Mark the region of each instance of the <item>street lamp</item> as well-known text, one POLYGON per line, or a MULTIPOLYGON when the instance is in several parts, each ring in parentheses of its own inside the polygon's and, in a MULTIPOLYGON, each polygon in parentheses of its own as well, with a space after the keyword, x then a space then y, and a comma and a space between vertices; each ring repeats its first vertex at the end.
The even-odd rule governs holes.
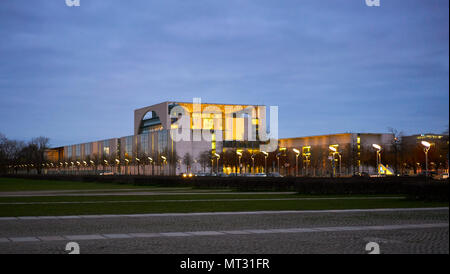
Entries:
POLYGON ((377 172, 379 176, 380 174, 380 170, 379 166, 381 163, 381 153, 380 153, 382 149, 381 145, 375 144, 371 145, 377 150, 377 155, 376 153, 377 161, 377 172))
POLYGON ((238 155, 238 159, 239 167, 238 165, 239 169, 239 173, 241 173, 241 164, 242 152, 238 151, 236 151, 236 154, 238 155))
POLYGON ((219 163, 220 155, 216 153, 214 153, 214 157, 215 155, 217 159, 216 161, 217 167, 217 176, 219 172, 219 163))
POLYGON ((333 151, 333 162, 334 160, 334 154, 337 154, 339 158, 339 178, 342 174, 342 166, 341 161, 342 163, 342 157, 341 153, 337 150, 336 146, 332 146, 328 147, 333 151))
POLYGON ((335 175, 335 155, 337 152, 337 151, 336 147, 332 146, 329 146, 329 148, 332 152, 332 161, 333 175, 335 175))
POLYGON ((300 154, 300 151, 298 149, 294 148, 293 150, 296 154, 296 164, 295 175, 297 178, 298 174, 298 158, 300 154))
POLYGON ((430 143, 426 141, 422 141, 421 143, 424 147, 424 149, 426 160, 426 177, 428 177, 428 152, 431 146, 431 144, 430 143))
POLYGON ((278 173, 280 173, 280 159, 281 153, 277 153, 276 155, 277 161, 278 173))
POLYGON ((167 158, 166 157, 161 155, 161 159, 163 160, 162 165, 162 170, 164 174, 164 166, 166 162, 167 158))
POLYGON ((255 155, 253 154, 251 155, 252 163, 252 167, 253 165, 252 169, 252 173, 255 174, 255 155))
POLYGON ((136 157, 135 159, 137 163, 138 173, 139 176, 140 174, 140 170, 139 169, 140 163, 140 159, 136 157))
POLYGON ((153 159, 151 157, 147 157, 147 158, 149 161, 149 162, 152 166, 152 177, 154 174, 154 170, 153 159))
POLYGON ((262 151, 260 152, 264 154, 265 164, 264 171, 267 175, 267 161, 268 153, 266 151, 262 151))

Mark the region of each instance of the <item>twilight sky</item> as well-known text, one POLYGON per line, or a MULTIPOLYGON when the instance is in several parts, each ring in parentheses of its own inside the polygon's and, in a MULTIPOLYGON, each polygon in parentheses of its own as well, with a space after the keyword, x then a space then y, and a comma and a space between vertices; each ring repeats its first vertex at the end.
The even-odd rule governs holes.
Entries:
POLYGON ((192 101, 192 97, 201 97, 204 102, 279 105, 279 137, 289 137, 348 132, 386 132, 389 126, 410 134, 430 132, 440 133, 449 127, 449 0, 381 0, 381 7, 367 7, 364 0, 132 0, 81 0, 81 7, 67 7, 64 0, 0 0, 0 132, 11 138, 25 140, 41 135, 49 137, 53 146, 80 143, 133 134, 133 109, 166 101, 192 101))

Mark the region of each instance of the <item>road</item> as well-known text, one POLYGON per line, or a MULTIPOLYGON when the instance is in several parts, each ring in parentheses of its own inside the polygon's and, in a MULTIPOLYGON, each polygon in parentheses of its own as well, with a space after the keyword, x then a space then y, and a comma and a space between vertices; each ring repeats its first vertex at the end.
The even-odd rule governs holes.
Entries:
POLYGON ((80 244, 80 253, 161 253, 165 254, 182 253, 196 254, 211 253, 292 253, 366 253, 365 246, 369 242, 379 243, 381 253, 449 253, 449 208, 431 209, 336 210, 326 211, 296 211, 264 212, 161 214, 76 216, 37 218, 0 218, 0 253, 66 253, 65 246, 67 242, 74 241, 80 244))

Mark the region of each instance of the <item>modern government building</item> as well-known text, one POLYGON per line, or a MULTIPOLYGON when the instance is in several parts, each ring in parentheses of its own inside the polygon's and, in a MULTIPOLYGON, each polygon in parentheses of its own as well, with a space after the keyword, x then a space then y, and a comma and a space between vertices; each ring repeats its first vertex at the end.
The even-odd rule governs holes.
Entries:
MULTIPOLYGON (((388 133, 347 133, 305 137, 277 139, 275 147, 269 145, 274 140, 268 137, 266 119, 266 107, 261 105, 246 105, 201 103, 195 101, 191 103, 181 102, 166 102, 134 110, 134 135, 48 149, 45 156, 52 168, 47 172, 95 172, 99 173, 110 172, 120 174, 175 175, 187 172, 198 173, 257 173, 278 172, 285 175, 300 175, 323 176, 331 174, 350 175, 356 172, 377 172, 374 162, 379 160, 373 147, 375 143, 387 151, 395 142, 395 135, 388 133)), ((409 141, 416 142, 424 135, 409 136, 409 141)), ((431 139, 438 137, 431 135, 431 139)))

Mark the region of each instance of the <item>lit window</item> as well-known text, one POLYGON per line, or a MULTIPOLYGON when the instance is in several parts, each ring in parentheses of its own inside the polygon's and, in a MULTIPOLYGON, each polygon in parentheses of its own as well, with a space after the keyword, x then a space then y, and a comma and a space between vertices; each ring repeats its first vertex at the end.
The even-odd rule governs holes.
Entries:
POLYGON ((203 129, 213 129, 213 119, 209 118, 205 118, 204 120, 203 118, 203 129))

